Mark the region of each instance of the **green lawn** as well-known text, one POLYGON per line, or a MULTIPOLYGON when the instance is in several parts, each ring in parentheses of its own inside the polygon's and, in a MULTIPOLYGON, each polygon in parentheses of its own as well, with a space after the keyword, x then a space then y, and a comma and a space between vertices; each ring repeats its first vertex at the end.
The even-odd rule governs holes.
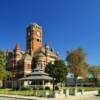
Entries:
MULTIPOLYGON (((44 96, 45 92, 45 90, 19 90, 5 89, 0 89, 0 94, 4 94, 13 95, 21 95, 32 96, 36 96, 37 93, 37 96, 42 97, 40 96, 44 96)), ((50 91, 49 91, 50 93, 52 92, 50 91)))
MULTIPOLYGON (((85 91, 92 91, 99 90, 100 88, 100 87, 77 87, 79 93, 82 89, 85 91)), ((67 87, 66 90, 68 88, 70 90, 74 89, 76 87, 67 87)))
MULTIPOLYGON (((0 89, 0 94, 5 94, 14 95, 12 94, 17 95, 22 95, 35 96, 37 91, 37 96, 44 96, 45 90, 17 90, 15 91, 11 89, 0 89)), ((100 90, 100 87, 77 87, 79 93, 83 88, 84 90, 85 91, 91 91, 100 90)), ((70 93, 71 96, 73 90, 75 87, 66 87, 66 90, 68 88, 70 93)), ((52 91, 50 89, 49 91, 50 95, 52 91)))
MULTIPOLYGON (((93 91, 100 90, 100 87, 77 87, 78 92, 81 92, 81 90, 88 91, 93 91)), ((75 87, 68 87, 65 89, 69 89, 69 94, 72 95, 73 93, 73 89, 75 89, 75 87)))
POLYGON ((17 91, 10 89, 0 89, 0 94, 9 94, 10 96, 10 94, 23 95, 28 95, 26 94, 32 95, 33 93, 33 91, 29 90, 17 90, 17 91))

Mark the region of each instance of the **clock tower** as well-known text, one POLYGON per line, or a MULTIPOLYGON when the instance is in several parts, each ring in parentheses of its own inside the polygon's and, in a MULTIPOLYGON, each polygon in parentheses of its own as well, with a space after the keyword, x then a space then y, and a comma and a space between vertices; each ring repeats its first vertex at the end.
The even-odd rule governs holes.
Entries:
POLYGON ((26 44, 26 46, 27 52, 31 55, 35 54, 34 53, 39 51, 42 47, 42 30, 41 26, 37 25, 39 24, 34 23, 32 24, 31 24, 28 26, 26 32, 27 30, 26 42, 27 40, 26 44))

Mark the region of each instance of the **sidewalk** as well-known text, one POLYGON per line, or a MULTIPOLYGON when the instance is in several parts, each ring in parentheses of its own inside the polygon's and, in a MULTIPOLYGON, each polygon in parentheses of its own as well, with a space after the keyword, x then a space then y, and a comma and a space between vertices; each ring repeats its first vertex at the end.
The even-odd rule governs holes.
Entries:
POLYGON ((12 95, 0 94, 0 98, 1 97, 14 98, 19 99, 32 100, 41 100, 37 97, 31 96, 26 96, 16 95, 12 95))
POLYGON ((84 99, 85 100, 85 99, 90 97, 94 97, 94 95, 88 95, 74 96, 64 97, 54 98, 50 98, 38 97, 30 96, 26 96, 14 95, 10 95, 0 94, 0 98, 1 97, 14 98, 19 99, 32 100, 77 100, 84 99))
POLYGON ((75 96, 64 97, 54 98, 46 98, 40 100, 85 100, 86 99, 95 97, 95 95, 89 95, 91 94, 87 95, 75 96))

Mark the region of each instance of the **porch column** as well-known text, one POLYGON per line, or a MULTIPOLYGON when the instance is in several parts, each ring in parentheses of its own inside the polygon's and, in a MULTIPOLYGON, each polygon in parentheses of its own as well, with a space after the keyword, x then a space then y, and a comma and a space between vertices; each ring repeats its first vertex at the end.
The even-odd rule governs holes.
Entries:
POLYGON ((33 87, 36 88, 36 80, 34 80, 34 82, 33 87))
POLYGON ((21 79, 19 82, 19 88, 21 91, 21 79))
POLYGON ((28 80, 27 79, 28 83, 28 88, 30 84, 29 85, 30 81, 28 80))
POLYGON ((44 80, 42 80, 43 85, 43 89, 45 84, 44 81, 44 80))

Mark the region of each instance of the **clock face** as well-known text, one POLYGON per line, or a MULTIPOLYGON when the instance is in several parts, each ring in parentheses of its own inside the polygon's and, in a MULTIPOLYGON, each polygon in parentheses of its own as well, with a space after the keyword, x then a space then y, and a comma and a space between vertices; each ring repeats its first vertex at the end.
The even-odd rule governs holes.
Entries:
POLYGON ((40 32, 35 33, 38 35, 36 36, 40 36, 40 32))

